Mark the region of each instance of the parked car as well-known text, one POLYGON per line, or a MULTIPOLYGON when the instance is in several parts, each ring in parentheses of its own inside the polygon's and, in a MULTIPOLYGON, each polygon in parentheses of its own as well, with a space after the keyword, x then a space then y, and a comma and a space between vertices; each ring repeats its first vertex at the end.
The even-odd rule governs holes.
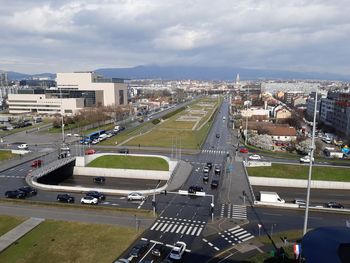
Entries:
POLYGON ((239 152, 242 153, 248 153, 248 149, 246 148, 240 148, 239 152))
POLYGON ((9 190, 11 191, 6 191, 5 193, 5 197, 10 198, 14 198, 23 199, 27 196, 26 195, 24 192, 17 190, 9 190))
POLYGON ((18 149, 22 149, 23 150, 28 149, 28 145, 26 144, 21 144, 17 146, 18 149))
POLYGON ((33 196, 37 194, 37 189, 33 188, 29 186, 22 186, 24 187, 20 187, 18 190, 25 193, 27 198, 28 195, 29 196, 33 196))
POLYGON ((324 142, 327 144, 331 144, 332 143, 332 139, 328 137, 323 137, 322 140, 324 142))
POLYGON ((146 199, 146 197, 141 193, 135 192, 131 192, 133 193, 129 193, 127 197, 128 200, 130 201, 139 200, 137 201, 141 200, 142 201, 146 199))
POLYGON ((215 171, 214 169, 215 175, 220 175, 221 173, 221 167, 217 165, 216 167, 215 165, 215 171))
POLYGON ((325 204, 325 207, 330 208, 335 208, 342 209, 345 207, 339 203, 335 202, 329 202, 325 204))
POLYGON ((96 198, 92 196, 84 196, 86 197, 82 197, 81 200, 81 204, 90 204, 94 205, 98 204, 98 198, 96 198))
POLYGON ((138 258, 139 257, 146 251, 148 246, 149 246, 149 241, 139 240, 135 246, 131 249, 130 256, 138 258))
POLYGON ((179 241, 175 243, 175 245, 172 249, 169 255, 169 257, 170 259, 179 260, 183 257, 182 256, 186 249, 186 244, 183 242, 179 241))
POLYGON ((215 179, 213 179, 211 183, 211 188, 217 188, 219 184, 219 180, 215 179))
POLYGON ((86 196, 90 196, 98 199, 99 200, 105 200, 106 197, 105 196, 103 193, 96 191, 90 191, 86 193, 86 196))
POLYGON ((94 177, 93 180, 94 183, 102 184, 105 183, 106 179, 105 177, 100 176, 98 177, 94 177))
POLYGON ((58 194, 56 199, 58 200, 56 201, 67 203, 73 203, 75 202, 75 198, 72 196, 68 194, 58 194))
POLYGON ((76 133, 72 136, 76 137, 80 137, 80 135, 76 133))
POLYGON ((293 200, 294 205, 295 204, 298 204, 300 206, 306 206, 306 201, 301 199, 297 199, 293 200))
POLYGON ((153 248, 151 252, 152 255, 159 257, 161 257, 165 251, 165 247, 162 244, 158 243, 153 247, 153 248))
POLYGON ((127 148, 123 148, 119 150, 119 153, 128 154, 129 153, 129 149, 127 148))
POLYGON ((85 151, 85 155, 91 155, 96 153, 96 150, 92 149, 86 149, 85 151))
MULTIPOLYGON (((308 156, 301 157, 300 159, 300 163, 310 163, 311 158, 309 157, 311 156, 306 155, 308 156)), ((314 158, 312 158, 312 162, 314 162, 314 158)))
POLYGON ((252 160, 261 160, 261 156, 256 154, 249 156, 249 159, 252 160))
POLYGON ((97 139, 95 139, 90 143, 94 145, 99 143, 99 140, 97 139))
POLYGON ((31 165, 31 167, 36 168, 41 166, 42 164, 42 160, 38 159, 40 160, 34 160, 31 165))
POLYGON ((188 190, 189 193, 203 192, 203 187, 199 186, 190 186, 188 190))
POLYGON ((71 137, 73 135, 71 133, 67 133, 66 135, 67 137, 71 137))

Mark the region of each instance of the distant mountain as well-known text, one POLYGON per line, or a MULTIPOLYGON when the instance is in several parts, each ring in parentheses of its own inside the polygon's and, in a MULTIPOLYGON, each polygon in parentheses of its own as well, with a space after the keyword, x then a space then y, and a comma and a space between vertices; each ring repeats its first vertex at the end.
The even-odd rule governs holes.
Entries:
POLYGON ((149 65, 145 66, 140 66, 129 68, 105 68, 94 70, 98 73, 107 77, 115 77, 133 79, 155 79, 159 78, 164 79, 186 79, 209 80, 234 80, 239 73, 241 80, 272 79, 303 79, 326 80, 350 80, 350 76, 347 76, 329 73, 299 72, 276 70, 253 69, 226 67, 206 67, 184 66, 166 66, 149 65))
MULTIPOLYGON (((96 69, 95 72, 109 78, 142 79, 153 79, 176 80, 184 79, 209 80, 235 80, 237 74, 239 74, 241 80, 274 79, 288 80, 293 79, 326 80, 335 80, 348 81, 350 80, 350 76, 330 73, 304 72, 298 72, 278 70, 256 69, 252 69, 228 67, 207 67, 185 66, 167 66, 148 65, 144 66, 138 66, 130 68, 106 68, 96 69)), ((11 80, 15 80, 28 79, 34 77, 49 77, 53 79, 56 79, 56 74, 50 73, 44 73, 32 75, 9 71, 7 76, 11 80)))

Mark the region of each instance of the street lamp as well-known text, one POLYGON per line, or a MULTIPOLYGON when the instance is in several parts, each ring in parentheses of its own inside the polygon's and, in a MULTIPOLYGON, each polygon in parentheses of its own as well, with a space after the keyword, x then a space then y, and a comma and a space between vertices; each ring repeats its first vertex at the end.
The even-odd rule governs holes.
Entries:
POLYGON ((317 98, 318 88, 316 88, 315 102, 314 109, 313 124, 312 135, 312 139, 310 155, 309 172, 308 176, 307 189, 307 195, 306 202, 305 215, 304 222, 303 235, 305 235, 307 231, 308 217, 309 208, 310 196, 311 181, 312 171, 313 160, 315 145, 315 141, 314 143, 315 137, 316 122, 317 104, 317 98))

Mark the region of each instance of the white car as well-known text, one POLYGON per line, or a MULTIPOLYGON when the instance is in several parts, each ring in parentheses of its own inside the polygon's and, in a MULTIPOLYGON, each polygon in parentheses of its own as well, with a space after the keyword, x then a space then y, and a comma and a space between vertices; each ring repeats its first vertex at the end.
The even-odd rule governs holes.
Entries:
POLYGON ((130 201, 138 200, 139 202, 140 200, 143 201, 147 198, 141 193, 135 192, 131 192, 133 193, 128 194, 127 199, 130 201))
POLYGON ((80 137, 80 135, 76 133, 72 136, 76 137, 80 137))
POLYGON ((94 197, 90 196, 84 196, 86 197, 82 197, 81 200, 81 204, 91 204, 95 205, 98 204, 98 199, 94 197))
POLYGON ((67 133, 66 135, 67 137, 71 137, 73 135, 71 133, 67 133))
POLYGON ((171 251, 169 255, 169 258, 177 260, 180 260, 182 256, 186 249, 186 244, 183 242, 178 241, 175 245, 171 251))
POLYGON ((261 156, 256 154, 249 156, 249 159, 252 160, 261 160, 261 156))
MULTIPOLYGON (((303 156, 305 157, 300 158, 300 163, 310 163, 310 158, 311 160, 310 156, 306 155, 308 156, 303 156)), ((312 158, 312 162, 314 162, 314 158, 312 158)))
POLYGON ((97 139, 95 139, 90 143, 94 145, 99 143, 99 140, 97 139))
POLYGON ((19 149, 28 149, 28 145, 26 144, 21 144, 16 147, 19 149))

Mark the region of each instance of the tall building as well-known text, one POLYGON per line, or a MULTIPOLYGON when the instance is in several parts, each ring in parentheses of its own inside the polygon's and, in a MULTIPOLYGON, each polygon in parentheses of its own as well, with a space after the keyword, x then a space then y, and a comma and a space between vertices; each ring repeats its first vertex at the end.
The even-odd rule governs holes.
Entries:
POLYGON ((8 77, 6 72, 0 71, 0 87, 8 86, 8 77))
POLYGON ((259 100, 261 96, 261 84, 248 84, 239 88, 239 94, 242 98, 244 101, 251 100, 249 101, 259 100))

